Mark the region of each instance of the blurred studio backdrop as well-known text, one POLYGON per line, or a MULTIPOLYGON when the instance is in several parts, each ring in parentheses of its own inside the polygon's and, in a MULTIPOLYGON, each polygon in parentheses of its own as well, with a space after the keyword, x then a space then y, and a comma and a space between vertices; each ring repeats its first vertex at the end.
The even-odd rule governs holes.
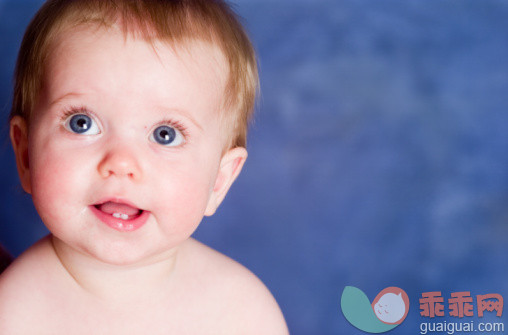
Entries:
MULTIPOLYGON (((446 316, 429 320, 421 316, 419 302, 422 292, 441 291, 446 305, 451 292, 470 291, 474 301, 477 294, 498 293, 508 300, 508 1, 498 0, 236 0, 236 10, 242 17, 258 52, 262 90, 255 120, 249 135, 249 157, 243 172, 214 217, 205 219, 193 236, 247 266, 264 281, 279 303, 292 334, 363 334, 344 319, 339 300, 346 285, 360 288, 371 300, 385 287, 396 286, 406 290, 411 303, 408 318, 390 334, 418 334, 422 321, 478 322, 475 304, 475 317, 462 319, 446 316)), ((16 56, 25 27, 43 1, 27 0, 0 0, 0 107, 1 113, 0 241, 15 257, 47 233, 27 196, 21 190, 9 141, 7 121, 12 91, 12 77, 16 56)), ((504 323, 508 330, 508 310, 500 317, 491 317, 486 320, 504 323)))

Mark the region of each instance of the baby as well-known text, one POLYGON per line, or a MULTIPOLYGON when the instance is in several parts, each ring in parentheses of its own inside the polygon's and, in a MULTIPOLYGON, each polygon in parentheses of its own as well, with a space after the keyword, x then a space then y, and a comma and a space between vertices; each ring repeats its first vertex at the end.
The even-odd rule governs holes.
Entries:
POLYGON ((287 328, 277 303, 263 284, 244 267, 190 237, 204 216, 213 215, 246 161, 246 125, 253 108, 258 81, 255 57, 249 40, 231 9, 220 0, 55 0, 44 4, 29 26, 22 43, 17 65, 10 132, 22 187, 32 198, 40 217, 51 233, 26 251, 0 276, 0 334, 288 334, 287 328))

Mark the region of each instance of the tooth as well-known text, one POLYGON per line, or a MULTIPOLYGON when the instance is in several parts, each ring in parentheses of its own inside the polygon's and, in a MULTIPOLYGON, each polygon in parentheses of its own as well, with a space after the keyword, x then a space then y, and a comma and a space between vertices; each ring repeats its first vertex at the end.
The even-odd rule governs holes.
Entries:
POLYGON ((126 220, 130 217, 126 214, 121 214, 120 218, 124 220, 126 220))
POLYGON ((113 213, 112 216, 116 218, 121 218, 121 214, 119 213, 113 213))

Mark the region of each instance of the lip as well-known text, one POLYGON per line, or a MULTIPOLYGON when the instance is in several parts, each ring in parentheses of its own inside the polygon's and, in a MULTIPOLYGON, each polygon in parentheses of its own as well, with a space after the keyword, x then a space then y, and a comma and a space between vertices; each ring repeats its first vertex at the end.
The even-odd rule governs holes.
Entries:
POLYGON ((139 208, 138 207, 124 200, 116 198, 110 198, 99 201, 95 204, 88 206, 94 215, 109 227, 121 232, 132 232, 137 230, 144 226, 148 219, 150 212, 145 210, 139 209, 142 211, 140 215, 134 218, 127 220, 116 218, 109 214, 105 213, 97 208, 96 209, 96 205, 105 203, 109 201, 128 205, 135 208, 139 208))

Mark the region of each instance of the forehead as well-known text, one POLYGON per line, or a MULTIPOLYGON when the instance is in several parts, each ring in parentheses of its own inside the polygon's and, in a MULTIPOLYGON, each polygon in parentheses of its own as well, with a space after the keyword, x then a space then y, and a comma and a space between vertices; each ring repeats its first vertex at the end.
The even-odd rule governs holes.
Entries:
POLYGON ((120 28, 113 26, 108 28, 83 25, 74 30, 60 33, 51 45, 49 56, 46 63, 43 84, 44 90, 54 99, 70 93, 86 94, 97 93, 104 97, 129 98, 131 104, 138 98, 150 101, 171 103, 177 101, 185 106, 192 105, 197 108, 219 108, 224 96, 225 86, 228 75, 228 67, 224 56, 219 48, 207 42, 194 39, 175 44, 160 40, 149 41, 123 32, 120 28))

